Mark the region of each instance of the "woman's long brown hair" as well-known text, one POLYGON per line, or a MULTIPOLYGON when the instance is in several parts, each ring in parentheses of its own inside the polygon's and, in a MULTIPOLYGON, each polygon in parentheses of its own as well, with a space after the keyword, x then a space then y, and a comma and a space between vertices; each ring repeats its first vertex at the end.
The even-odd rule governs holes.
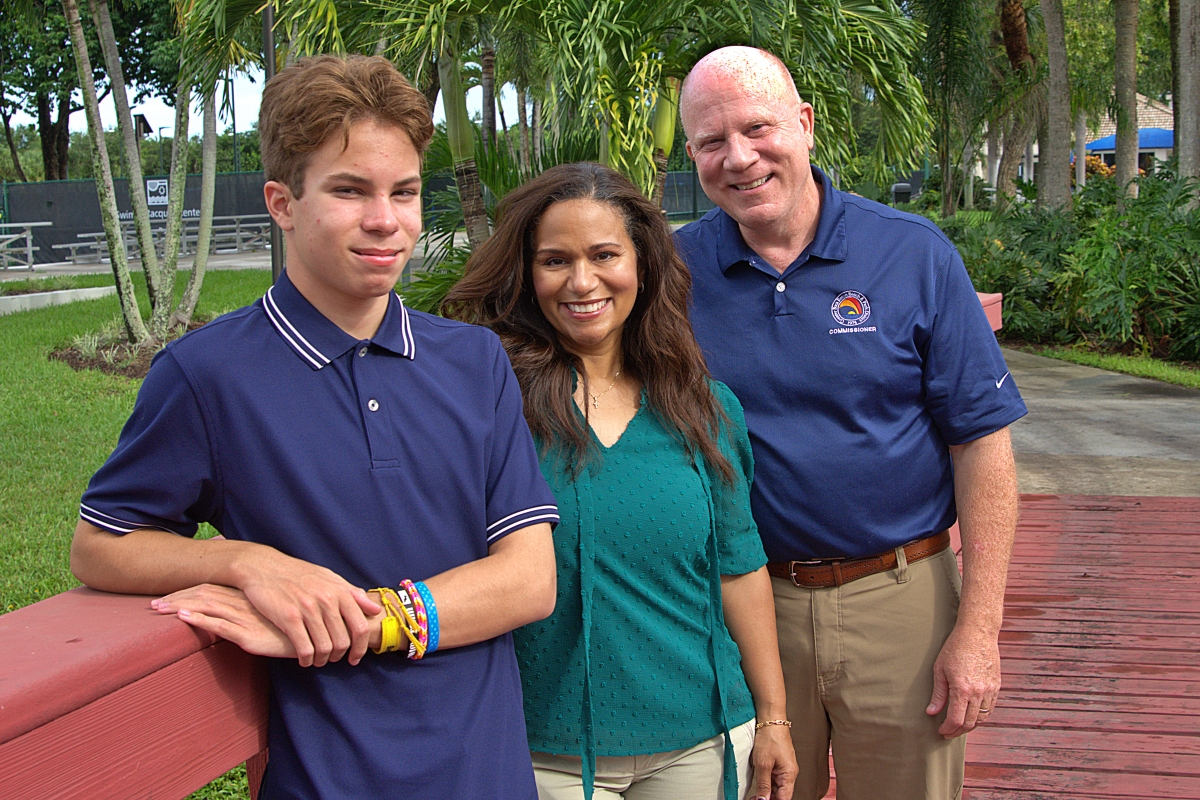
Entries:
POLYGON ((666 218, 632 183, 615 171, 595 163, 578 163, 556 166, 507 195, 500 205, 495 233, 470 256, 463 278, 441 304, 444 315, 491 328, 500 336, 522 389, 525 415, 532 432, 552 450, 557 450, 576 472, 584 466, 592 449, 585 416, 581 421, 573 399, 573 369, 589 392, 582 361, 563 347, 557 332, 543 315, 534 292, 531 272, 538 225, 545 210, 554 203, 585 198, 613 206, 622 216, 636 252, 640 278, 644 285, 622 330, 622 372, 644 384, 649 407, 682 442, 693 460, 698 452, 726 483, 734 482, 733 468, 717 446, 720 426, 728 421, 710 386, 710 375, 687 318, 691 284, 690 273, 675 251, 666 218))

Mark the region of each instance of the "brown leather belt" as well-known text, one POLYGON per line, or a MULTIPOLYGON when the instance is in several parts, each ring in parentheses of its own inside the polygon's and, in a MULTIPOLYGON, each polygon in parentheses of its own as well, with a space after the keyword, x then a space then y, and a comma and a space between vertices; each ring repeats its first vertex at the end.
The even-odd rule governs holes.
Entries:
MULTIPOLYGON (((808 588, 825 588, 839 586, 866 576, 893 569, 897 566, 897 558, 894 549, 875 556, 853 559, 824 559, 809 561, 769 562, 767 568, 772 576, 790 580, 797 586, 808 588)), ((907 563, 914 563, 939 553, 951 545, 949 529, 931 536, 908 543, 903 547, 907 563)))

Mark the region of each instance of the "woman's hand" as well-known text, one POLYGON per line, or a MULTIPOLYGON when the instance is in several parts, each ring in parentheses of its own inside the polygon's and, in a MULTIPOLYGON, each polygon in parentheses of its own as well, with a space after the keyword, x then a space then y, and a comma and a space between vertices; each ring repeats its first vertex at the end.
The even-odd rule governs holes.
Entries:
POLYGON ((254 655, 282 658, 297 658, 297 653, 290 639, 253 606, 242 591, 229 587, 210 584, 201 584, 152 601, 151 606, 161 614, 174 614, 190 625, 205 630, 231 642, 254 655))
POLYGON ((751 787, 745 796, 749 800, 791 800, 798 771, 798 767, 789 729, 782 725, 768 725, 757 730, 751 755, 752 778, 751 787))

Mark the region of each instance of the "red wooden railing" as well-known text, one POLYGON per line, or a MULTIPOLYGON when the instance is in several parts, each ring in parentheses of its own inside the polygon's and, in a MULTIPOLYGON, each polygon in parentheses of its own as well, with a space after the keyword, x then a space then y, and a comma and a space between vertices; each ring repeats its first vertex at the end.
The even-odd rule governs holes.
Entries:
POLYGON ((114 595, 78 588, 0 617, 0 797, 10 800, 57 798, 181 798, 245 761, 255 796, 265 764, 268 682, 264 665, 235 646, 151 610, 148 597, 114 595))

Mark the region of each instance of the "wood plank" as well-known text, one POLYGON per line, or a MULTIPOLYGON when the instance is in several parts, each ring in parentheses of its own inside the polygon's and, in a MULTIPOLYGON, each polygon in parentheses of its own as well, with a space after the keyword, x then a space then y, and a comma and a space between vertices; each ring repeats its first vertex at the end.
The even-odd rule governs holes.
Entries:
POLYGON ((1093 797, 1106 798, 1152 797, 1164 800, 1191 800, 1198 796, 1197 779, 1192 776, 1149 774, 1126 775, 1116 772, 1099 772, 979 765, 968 763, 966 771, 966 786, 1024 791, 1084 793, 1093 797))
POLYGON ((267 684, 265 664, 227 642, 219 642, 74 711, 0 745, 0 796, 9 800, 41 800, 45 798, 148 798, 183 797, 266 748, 267 684))
POLYGON ((1005 746, 1018 745, 1032 749, 1084 749, 1112 754, 1130 753, 1143 754, 1147 760, 1154 760, 1160 755, 1177 755, 1200 756, 1200 741, 1193 735, 1165 735, 1149 737, 1136 733, 1112 731, 1084 731, 1035 728, 1021 731, 1016 735, 1011 727, 997 728, 989 724, 978 728, 968 735, 968 762, 976 745, 1005 746))
POLYGON ((1092 692, 1115 696, 1180 698, 1200 697, 1200 675, 1190 680, 1154 680, 1107 676, 1084 676, 1053 674, 1045 675, 1012 673, 1005 670, 1003 677, 1003 687, 1005 691, 1057 691, 1087 693, 1092 692))

